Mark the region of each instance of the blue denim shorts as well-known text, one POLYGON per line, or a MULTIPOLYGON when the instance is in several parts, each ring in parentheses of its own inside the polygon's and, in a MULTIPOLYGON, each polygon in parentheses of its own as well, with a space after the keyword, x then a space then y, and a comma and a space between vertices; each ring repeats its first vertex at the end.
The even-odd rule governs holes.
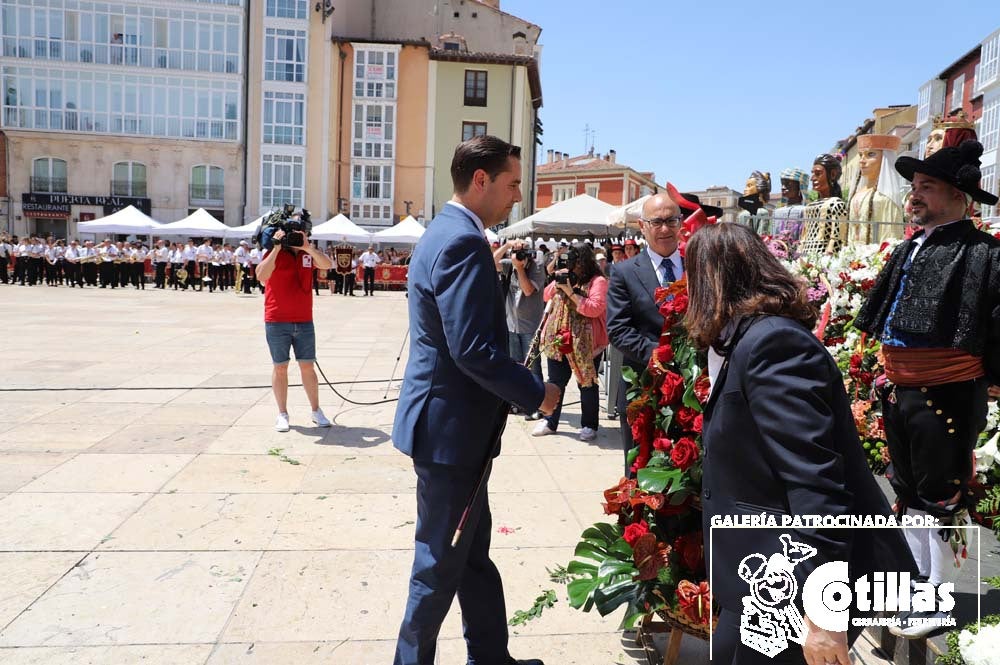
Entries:
POLYGON ((287 364, 290 359, 290 350, 294 348, 295 359, 299 362, 314 361, 316 356, 315 351, 315 331, 313 322, 293 323, 273 323, 265 322, 265 330, 268 347, 274 364, 287 364))

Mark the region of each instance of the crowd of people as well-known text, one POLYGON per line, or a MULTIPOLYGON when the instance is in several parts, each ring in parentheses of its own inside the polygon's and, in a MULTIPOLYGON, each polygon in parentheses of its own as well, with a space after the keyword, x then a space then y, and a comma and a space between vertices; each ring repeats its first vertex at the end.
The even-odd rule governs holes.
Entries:
MULTIPOLYGON (((256 276, 257 268, 267 252, 246 240, 235 243, 213 242, 209 237, 200 241, 173 242, 159 239, 152 246, 140 241, 117 241, 107 238, 100 242, 57 239, 51 236, 45 238, 30 236, 20 237, 0 233, 0 284, 80 288, 129 288, 144 291, 148 282, 155 289, 163 289, 220 292, 236 289, 245 294, 265 291, 256 276)), ((352 249, 350 271, 314 270, 313 285, 318 295, 324 281, 332 293, 354 296, 355 274, 359 265, 364 266, 364 295, 373 295, 375 288, 375 267, 379 265, 407 265, 409 252, 389 248, 379 251, 370 246, 364 253, 352 249)), ((324 253, 333 259, 336 248, 330 243, 324 253)))

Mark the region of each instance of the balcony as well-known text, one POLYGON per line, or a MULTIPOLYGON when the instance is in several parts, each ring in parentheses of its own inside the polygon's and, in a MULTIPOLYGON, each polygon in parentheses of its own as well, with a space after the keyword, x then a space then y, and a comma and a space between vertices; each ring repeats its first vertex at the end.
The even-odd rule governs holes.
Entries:
POLYGON ((224 202, 224 185, 218 184, 191 184, 189 187, 189 197, 191 206, 206 207, 212 206, 221 207, 224 202))
POLYGON ((32 193, 67 193, 67 182, 66 178, 39 177, 30 177, 30 189, 32 193))
POLYGON ((147 197, 147 185, 145 181, 111 180, 110 192, 112 196, 138 197, 143 198, 147 197))

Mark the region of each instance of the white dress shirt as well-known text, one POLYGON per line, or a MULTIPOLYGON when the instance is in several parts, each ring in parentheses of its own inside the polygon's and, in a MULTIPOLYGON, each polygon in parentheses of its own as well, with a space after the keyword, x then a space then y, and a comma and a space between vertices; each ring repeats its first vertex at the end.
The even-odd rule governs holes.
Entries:
MULTIPOLYGON (((651 247, 647 246, 646 251, 648 256, 651 261, 659 283, 663 285, 665 276, 662 264, 663 257, 653 251, 651 247)), ((673 266, 674 278, 679 279, 683 274, 683 267, 679 249, 678 249, 668 258, 673 266)))

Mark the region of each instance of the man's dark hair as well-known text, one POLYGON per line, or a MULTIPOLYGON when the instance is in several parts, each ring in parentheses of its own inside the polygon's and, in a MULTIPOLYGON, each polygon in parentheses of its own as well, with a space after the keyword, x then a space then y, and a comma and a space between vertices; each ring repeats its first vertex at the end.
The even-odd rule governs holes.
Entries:
POLYGON ((521 155, 521 148, 508 143, 494 136, 482 135, 470 139, 459 144, 456 148, 451 166, 451 173, 455 192, 460 194, 466 192, 471 184, 474 173, 482 168, 489 176, 491 181, 495 180, 498 175, 506 169, 508 158, 512 157, 520 159, 521 155))

